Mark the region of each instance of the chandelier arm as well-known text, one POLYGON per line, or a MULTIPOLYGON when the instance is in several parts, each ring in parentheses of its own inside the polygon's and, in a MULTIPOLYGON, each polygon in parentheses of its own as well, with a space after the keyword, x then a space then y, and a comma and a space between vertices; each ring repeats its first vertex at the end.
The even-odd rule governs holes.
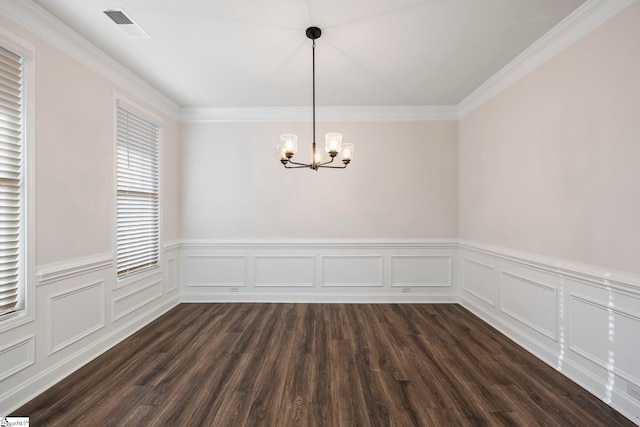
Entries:
POLYGON ((331 160, 327 161, 323 163, 318 164, 319 167, 323 167, 325 165, 332 163, 335 157, 331 157, 331 160))
MULTIPOLYGON (((299 166, 287 166, 287 164, 284 164, 284 167, 287 168, 291 169, 292 168, 309 168, 310 166, 311 165, 307 165, 298 163, 292 163, 297 165, 299 166)), ((290 161, 289 163, 291 163, 290 161)))
POLYGON ((320 168, 328 168, 343 169, 347 167, 349 165, 347 164, 346 164, 342 166, 327 166, 323 164, 318 166, 320 168))
POLYGON ((298 165, 300 167, 310 167, 311 165, 312 164, 308 164, 296 162, 289 160, 288 164, 289 163, 294 165, 298 165))

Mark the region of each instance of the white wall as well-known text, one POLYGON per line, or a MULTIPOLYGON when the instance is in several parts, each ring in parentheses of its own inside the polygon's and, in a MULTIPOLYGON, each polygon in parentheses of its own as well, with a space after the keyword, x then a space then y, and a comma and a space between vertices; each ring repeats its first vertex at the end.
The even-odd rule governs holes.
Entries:
POLYGON ((634 273, 640 273, 640 227, 637 222, 640 217, 640 121, 638 115, 640 106, 640 4, 636 3, 527 76, 519 82, 460 120, 460 234, 462 238, 634 273))
POLYGON ((452 238, 457 236, 457 125, 455 121, 434 121, 430 122, 386 122, 318 123, 318 140, 324 142, 324 133, 334 130, 343 133, 345 142, 355 143, 355 159, 345 170, 286 170, 277 158, 276 149, 281 133, 296 133, 299 138, 299 150, 295 157, 307 162, 311 151, 311 127, 309 122, 272 123, 184 123, 182 131, 182 236, 187 239, 252 239, 275 238, 285 239, 366 238, 452 238))
POLYGON ((503 92, 460 120, 459 228, 461 243, 459 252, 461 299, 463 305, 542 359, 633 420, 640 424, 640 401, 632 396, 632 389, 640 390, 640 228, 640 119, 640 6, 637 2, 503 92))
POLYGON ((178 256, 175 245, 170 244, 163 250, 160 268, 126 282, 116 282, 113 241, 114 171, 113 109, 115 92, 125 96, 162 119, 162 233, 164 242, 179 238, 179 126, 178 122, 82 64, 1 14, 0 29, 32 45, 35 53, 35 87, 28 87, 29 92, 35 89, 35 161, 35 269, 28 272, 27 288, 31 320, 16 327, 0 324, 0 415, 5 415, 177 304, 178 256))

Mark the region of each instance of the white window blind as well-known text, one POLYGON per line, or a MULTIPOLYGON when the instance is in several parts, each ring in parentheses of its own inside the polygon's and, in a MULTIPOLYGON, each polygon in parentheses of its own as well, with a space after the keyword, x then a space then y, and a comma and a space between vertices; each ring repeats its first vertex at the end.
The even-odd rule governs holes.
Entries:
POLYGON ((0 316, 24 309, 24 281, 23 277, 24 253, 24 216, 23 152, 23 62, 21 57, 0 47, 0 316))
POLYGON ((143 271, 157 266, 159 261, 159 126, 119 105, 117 105, 117 215, 116 233, 117 269, 118 277, 123 277, 132 273, 143 271))

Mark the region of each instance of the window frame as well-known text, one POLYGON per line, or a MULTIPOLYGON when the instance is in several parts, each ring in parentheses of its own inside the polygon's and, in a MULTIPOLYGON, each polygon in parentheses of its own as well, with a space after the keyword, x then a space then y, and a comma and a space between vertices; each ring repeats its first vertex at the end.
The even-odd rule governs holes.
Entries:
POLYGON ((117 289, 139 281, 162 272, 161 266, 163 261, 162 240, 162 203, 163 199, 162 192, 162 140, 163 136, 162 119, 157 115, 142 107, 135 102, 117 92, 113 92, 113 182, 112 225, 113 223, 112 241, 112 245, 114 257, 114 277, 115 275, 114 287, 117 289), (158 127, 158 239, 157 243, 158 249, 158 260, 157 265, 121 276, 118 273, 117 257, 118 253, 117 241, 118 201, 118 184, 117 180, 118 164, 118 137, 117 133, 118 129, 118 108, 120 107, 142 118, 158 127))
POLYGON ((0 333, 13 329, 36 319, 36 305, 35 291, 36 283, 35 248, 36 244, 35 227, 36 199, 35 184, 36 172, 35 154, 35 47, 27 41, 0 27, 0 46, 22 58, 23 66, 22 73, 22 96, 23 100, 22 115, 23 122, 22 133, 22 190, 21 194, 22 214, 22 224, 20 242, 21 293, 24 306, 12 312, 0 315, 0 333))

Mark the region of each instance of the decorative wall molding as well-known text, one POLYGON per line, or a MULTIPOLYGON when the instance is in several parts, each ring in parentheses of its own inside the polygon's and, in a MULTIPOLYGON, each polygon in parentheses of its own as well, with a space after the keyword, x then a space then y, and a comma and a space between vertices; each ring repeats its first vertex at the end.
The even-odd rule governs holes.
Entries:
POLYGON ((170 252, 175 251, 180 249, 181 242, 178 238, 173 240, 169 240, 164 242, 162 246, 164 252, 170 252))
POLYGON ((585 388, 631 420, 640 420, 640 403, 627 393, 627 384, 640 382, 638 335, 640 328, 640 314, 636 309, 640 301, 640 288, 637 276, 618 272, 614 273, 596 266, 582 265, 514 250, 460 240, 459 251, 461 262, 462 291, 460 297, 462 305, 530 352, 585 388), (466 269, 467 261, 487 266, 500 274, 496 284, 497 291, 502 297, 496 306, 489 305, 468 291, 469 283, 473 289, 477 281, 485 280, 486 276, 481 269, 466 269))
POLYGON ((457 241, 452 239, 302 239, 290 240, 258 239, 225 241, 213 240, 184 240, 180 246, 181 284, 181 296, 184 302, 220 302, 224 301, 271 302, 454 302, 458 300, 457 283, 457 241), (403 279, 400 287, 398 277, 403 279))
POLYGON ((453 263, 451 255, 390 255, 390 287, 449 287, 453 286, 453 263))
POLYGON ((352 255, 321 255, 322 273, 321 287, 383 287, 383 254, 361 255, 354 254, 352 255))
POLYGON ((496 291, 495 268, 487 264, 464 257, 463 256, 461 268, 462 268, 461 275, 462 284, 461 285, 462 290, 470 294, 492 306, 496 306, 496 291), (481 270, 488 271, 490 275, 488 281, 486 277, 481 278, 477 271, 475 275, 471 269, 473 264, 481 269, 481 270), (481 286, 488 287, 490 295, 486 295, 478 288, 481 286), (471 281, 467 281, 468 277, 471 281), (476 285, 479 281, 480 285, 476 285))
POLYGON ((313 287, 316 281, 315 274, 315 257, 311 255, 258 255, 253 257, 255 287, 313 287))
POLYGON ((496 329, 531 353, 551 366, 556 367, 556 363, 558 355, 554 348, 550 347, 548 344, 535 339, 520 328, 514 328, 508 317, 496 315, 496 308, 480 305, 463 294, 461 298, 461 305, 463 306, 479 318, 496 329))
MULTIPOLYGON (((434 106, 424 105, 410 106, 320 106, 316 108, 316 120, 322 122, 350 122, 369 121, 373 122, 404 121, 454 121, 458 119, 458 108, 453 105, 434 106)), ((184 122, 207 123, 260 122, 286 122, 309 121, 311 117, 311 107, 246 107, 242 108, 181 108, 180 120, 184 122)))
POLYGON ((174 119, 179 119, 179 105, 145 81, 126 68, 71 29, 31 0, 3 0, 0 4, 0 12, 15 22, 62 51, 100 75, 108 79, 138 98, 152 105, 156 108, 174 119))
POLYGON ((179 303, 179 299, 176 295, 132 319, 106 334, 99 337, 84 347, 70 354, 63 359, 42 369, 26 380, 21 382, 14 388, 0 390, 0 408, 4 408, 9 413, 60 381, 84 365, 105 352, 174 307, 179 303))
POLYGON ((185 285, 189 287, 242 287, 246 286, 247 280, 247 255, 207 254, 192 254, 185 256, 183 265, 185 266, 185 285))
POLYGON ((113 299, 112 304, 112 320, 116 321, 136 311, 142 307, 159 298, 162 296, 162 280, 156 280, 122 296, 113 299))
POLYGON ((49 318, 48 328, 49 332, 49 355, 52 355, 105 327, 105 283, 103 279, 79 287, 49 296, 49 302, 48 306, 49 318), (97 317, 94 319, 81 317, 80 307, 84 310, 85 314, 97 317), (97 294, 97 298, 87 298, 84 294, 92 291, 97 294), (87 307, 88 301, 92 302, 95 306, 87 307))
POLYGON ((62 262, 44 265, 37 267, 37 272, 38 286, 45 285, 63 280, 66 280, 89 273, 106 269, 113 267, 114 256, 110 253, 106 253, 62 262))
POLYGON ((538 255, 512 249, 468 241, 459 240, 459 248, 465 250, 499 259, 541 272, 558 275, 606 290, 614 289, 621 292, 625 292, 640 297, 640 276, 614 271, 599 267, 575 263, 563 260, 538 255))
POLYGON ((117 277, 115 271, 112 275, 116 276, 113 282, 113 289, 118 290, 133 287, 152 278, 160 276, 164 276, 164 264, 159 264, 146 270, 143 270, 134 274, 123 276, 125 277, 119 278, 117 277))
POLYGON ((605 399, 607 372, 594 372, 577 361, 567 358, 563 358, 561 367, 558 362, 559 356, 557 351, 544 344, 521 331, 512 327, 502 319, 496 316, 489 310, 472 302, 463 295, 462 304, 475 315, 499 331, 529 352, 557 370, 567 377, 583 387, 597 397, 603 400, 630 420, 637 422, 640 418, 640 405, 625 392, 621 388, 615 387, 609 391, 610 396, 605 399))
POLYGON ((543 335, 555 341, 558 341, 558 297, 556 288, 518 274, 502 270, 501 273, 503 280, 501 280, 501 299, 500 310, 514 319, 543 335), (514 289, 506 284, 504 278, 510 278, 514 280, 513 284, 519 284, 520 288, 514 289), (541 290, 548 295, 541 294, 536 295, 536 290, 541 290), (534 319, 535 314, 540 314, 541 319, 534 319), (550 321, 552 325, 542 325, 546 321, 550 321), (510 293, 513 293, 512 298, 508 298, 510 293), (546 301, 547 298, 551 298, 551 301, 546 301))
POLYGON ((178 260, 177 256, 166 259, 166 264, 165 279, 166 291, 169 292, 175 291, 178 287, 179 276, 178 265, 178 260))
MULTIPOLYGON (((616 358, 618 353, 615 348, 605 355, 601 356, 596 355, 594 351, 580 347, 576 341, 575 336, 576 329, 583 326, 576 322, 572 322, 575 326, 570 329, 569 346, 570 350, 608 371, 614 373, 625 380, 630 381, 635 384, 640 384, 640 367, 638 364, 638 354, 633 358, 625 360, 627 369, 620 367, 621 363, 616 358), (630 372, 634 367, 637 372, 630 372)), ((606 320, 605 325, 608 329, 605 334, 614 347, 616 344, 616 325, 623 319, 627 319, 634 322, 634 330, 640 331, 640 314, 630 312, 621 310, 590 298, 574 294, 572 294, 571 299, 573 307, 577 303, 585 304, 589 306, 593 307, 602 312, 606 320)), ((585 331, 589 336, 597 332, 591 327, 587 327, 589 331, 585 331)), ((638 333, 635 333, 635 339, 638 340, 638 333)), ((602 347, 597 346, 599 351, 602 347)), ((639 350, 635 353, 640 353, 639 350)))
POLYGON ((35 335, 31 334, 31 335, 10 343, 0 348, 0 382, 17 373, 27 368, 35 363, 35 335))
POLYGON ((465 116, 533 71, 570 46, 622 10, 634 2, 634 0, 588 0, 566 18, 558 24, 465 98, 457 106, 459 118, 465 116))

